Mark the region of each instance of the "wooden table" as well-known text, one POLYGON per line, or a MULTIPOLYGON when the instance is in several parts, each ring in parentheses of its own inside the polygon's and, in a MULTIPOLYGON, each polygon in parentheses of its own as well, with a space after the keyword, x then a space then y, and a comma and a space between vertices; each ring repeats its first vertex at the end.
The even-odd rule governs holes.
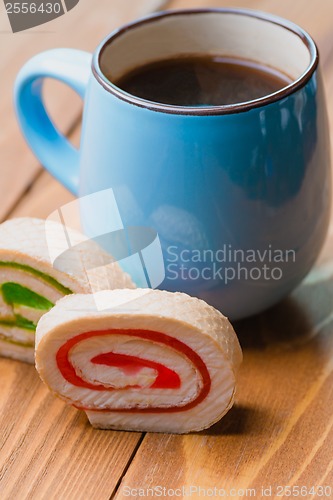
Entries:
MULTIPOLYGON (((88 424, 84 415, 52 396, 40 381, 33 367, 9 360, 0 360, 0 499, 120 499, 131 493, 133 498, 138 498, 140 493, 128 488, 162 487, 176 489, 183 487, 202 487, 201 494, 192 492, 192 498, 202 498, 205 488, 223 488, 236 499, 251 496, 263 498, 262 487, 272 487, 270 498, 275 498, 279 491, 276 487, 333 485, 333 261, 330 257, 333 250, 333 223, 326 244, 316 269, 291 297, 271 310, 259 316, 235 325, 244 350, 244 362, 241 370, 235 406, 223 420, 205 432, 183 436, 131 433, 93 430, 88 424)), ((0 60, 1 87, 0 102, 0 217, 31 216, 46 217, 56 208, 72 199, 71 195, 43 170, 23 141, 14 116, 11 97, 14 78, 21 65, 35 53, 49 48, 64 46, 93 50, 102 37, 115 27, 152 10, 158 2, 151 0, 99 0, 91 11, 92 0, 82 0, 71 13, 37 29, 12 35, 1 3, 0 60)), ((300 24, 314 36, 320 48, 331 122, 333 126, 333 0, 229 0, 228 5, 262 9, 288 18, 300 24)), ((47 87, 47 102, 60 127, 78 144, 81 104, 76 96, 58 83, 47 87)), ((167 6, 173 8, 225 4, 218 0, 172 0, 167 6)), ((281 497, 286 498, 289 492, 285 489, 281 497)), ((315 498, 308 494, 301 498, 315 498)))

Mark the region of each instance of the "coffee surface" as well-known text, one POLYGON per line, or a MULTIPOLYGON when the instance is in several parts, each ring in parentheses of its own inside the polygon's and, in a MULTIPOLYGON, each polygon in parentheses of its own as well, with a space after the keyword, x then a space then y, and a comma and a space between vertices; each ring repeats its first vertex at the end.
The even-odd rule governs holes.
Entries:
POLYGON ((206 55, 208 56, 180 56, 176 58, 146 64, 129 72, 114 83, 123 90, 133 95, 150 101, 172 105, 187 106, 215 106, 239 103, 248 101, 268 95, 290 84, 291 80, 288 76, 272 68, 263 66, 257 63, 241 59, 221 57, 206 55))

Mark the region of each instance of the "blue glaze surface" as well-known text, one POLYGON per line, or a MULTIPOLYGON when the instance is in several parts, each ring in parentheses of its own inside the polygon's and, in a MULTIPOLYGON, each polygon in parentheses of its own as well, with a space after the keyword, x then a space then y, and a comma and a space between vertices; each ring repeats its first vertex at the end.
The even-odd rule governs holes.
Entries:
MULTIPOLYGON (((308 272, 318 255, 327 230, 330 211, 330 152, 327 119, 320 70, 316 70, 302 88, 275 102, 241 112, 217 115, 182 115, 150 110, 122 100, 105 89, 90 72, 88 55, 81 57, 81 71, 74 76, 61 70, 61 78, 85 96, 82 137, 80 155, 49 127, 47 116, 41 120, 32 108, 36 105, 29 98, 36 71, 30 68, 22 70, 16 85, 16 106, 22 129, 29 143, 46 168, 77 195, 82 196, 109 188, 113 189, 119 213, 105 213, 102 205, 97 203, 83 214, 88 234, 96 232, 96 224, 102 230, 110 218, 120 216, 124 226, 148 226, 157 231, 162 245, 167 275, 161 287, 168 290, 183 291, 202 298, 222 311, 232 319, 238 319, 261 311, 275 303, 292 290, 308 272), (223 260, 229 249, 259 252, 256 262, 244 262, 240 251, 236 258, 223 260), (293 258, 283 262, 272 262, 268 250, 292 251, 293 258), (283 274, 278 278, 263 279, 263 266, 278 267, 283 274), (225 280, 226 268, 239 274, 235 279, 225 280), (260 279, 256 273, 249 279, 245 278, 255 266, 261 269, 260 279)), ((33 98, 39 107, 40 89, 35 86, 33 98)), ((40 72, 40 60, 36 62, 41 76, 53 76, 50 72, 40 72)))

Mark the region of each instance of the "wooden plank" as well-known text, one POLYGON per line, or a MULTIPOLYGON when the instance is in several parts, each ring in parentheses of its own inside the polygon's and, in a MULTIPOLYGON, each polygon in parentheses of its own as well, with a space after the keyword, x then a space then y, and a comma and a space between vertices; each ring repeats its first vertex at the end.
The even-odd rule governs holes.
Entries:
MULTIPOLYGON (((294 484, 307 485, 327 484, 333 486, 332 463, 333 434, 332 427, 333 336, 330 316, 333 302, 333 263, 331 259, 333 248, 333 229, 320 259, 327 267, 321 279, 319 270, 313 279, 314 284, 301 286, 291 298, 267 313, 235 325, 244 349, 244 361, 240 374, 236 405, 224 419, 209 430, 188 436, 146 435, 115 496, 120 499, 124 496, 125 488, 155 487, 159 485, 169 488, 196 486, 227 488, 255 488, 259 498, 261 486, 294 484)), ((3 424, 9 441, 19 428, 24 448, 20 448, 18 441, 6 454, 6 463, 10 464, 3 481, 11 484, 10 496, 27 490, 36 498, 47 496, 56 487, 55 474, 66 479, 65 469, 78 460, 82 467, 69 470, 75 485, 99 472, 85 464, 85 475, 80 477, 79 470, 84 468, 84 461, 76 447, 81 440, 80 432, 87 429, 83 417, 71 409, 65 409, 62 404, 48 394, 24 372, 29 383, 25 384, 24 377, 19 376, 26 399, 31 387, 37 387, 35 399, 23 406, 22 412, 36 410, 39 401, 43 401, 39 423, 51 407, 57 434, 42 428, 42 434, 32 429, 32 434, 40 450, 45 438, 48 450, 39 460, 32 459, 33 451, 25 438, 25 429, 31 429, 33 421, 24 415, 24 428, 3 424), (15 489, 20 485, 8 479, 23 473, 23 489, 15 489), (33 485, 29 484, 30 471, 42 471, 33 485), (63 436, 71 435, 74 426, 75 434, 69 446, 65 446, 63 436), (74 456, 61 462, 61 456, 68 454, 68 449, 74 450, 74 456), (27 469, 24 465, 22 453, 26 453, 31 464, 27 469), (53 446, 55 451, 53 456, 47 454, 53 446)), ((328 96, 328 108, 332 119, 333 66, 329 57, 333 49, 333 42, 331 34, 333 6, 326 0, 309 2, 251 1, 236 2, 232 0, 227 4, 268 10, 298 22, 311 32, 318 42, 325 71, 326 88, 331 91, 328 96)), ((32 215, 45 217, 58 206, 72 199, 70 194, 44 172, 12 211, 13 216, 32 215)), ((120 465, 114 462, 108 465, 114 477, 120 478, 138 440, 131 441, 129 446, 127 433, 120 433, 112 439, 112 446, 117 448, 117 455, 122 453, 121 443, 125 442, 126 458, 120 465)), ((16 374, 7 366, 12 362, 4 362, 3 368, 5 389, 0 396, 0 404, 7 404, 16 374)), ((103 436, 115 435, 92 430, 85 444, 95 446, 95 432, 103 436)), ((100 463, 102 467, 107 457, 107 446, 104 442, 100 463)), ((170 7, 187 7, 189 2, 177 0, 170 7)), ((65 498, 75 498, 68 482, 65 498)), ((103 470, 95 484, 105 480, 107 469, 103 470)), ((201 6, 206 3, 193 0, 190 6, 201 6)), ((87 456, 95 456, 94 450, 84 455, 87 465, 87 456)), ((108 486, 109 494, 115 486, 114 482, 108 486)), ((101 499, 107 491, 101 491, 101 499)))
POLYGON ((4 386, 1 392, 1 412, 0 416, 1 428, 0 495, 3 499, 23 498, 74 499, 85 499, 89 498, 108 499, 140 439, 140 433, 121 433, 97 431, 91 428, 84 415, 72 408, 68 407, 49 392, 41 382, 34 368, 21 363, 8 360, 0 360, 0 372, 4 386))
MULTIPOLYGON (((147 488, 161 485, 168 489, 194 486, 223 488, 229 492, 231 488, 254 489, 260 498, 261 486, 280 485, 333 485, 332 460, 333 438, 333 404, 332 395, 333 373, 333 325, 332 321, 333 285, 333 263, 330 259, 331 272, 326 280, 300 287, 291 298, 264 314, 235 325, 244 350, 244 359, 239 378, 239 387, 235 406, 224 419, 207 431, 187 436, 175 436, 147 434, 126 475, 116 498, 122 498, 126 488, 147 488), (165 467, 166 462, 172 463, 172 467, 165 467)), ((326 247, 328 255, 332 255, 333 240, 326 247)))
MULTIPOLYGON (((83 414, 67 406, 52 395, 40 381, 34 367, 1 358, 0 363, 1 390, 0 395, 0 415, 1 429, 0 452, 0 498, 5 499, 19 498, 76 499, 93 498, 97 500, 109 499, 141 439, 141 433, 122 433, 97 431, 91 428, 83 414)), ((139 15, 146 13, 149 8, 158 8, 156 3, 152 4, 150 0, 127 4, 117 0, 112 3, 100 1, 99 8, 89 15, 90 1, 80 0, 81 13, 70 19, 70 14, 56 25, 63 33, 36 31, 44 34, 42 39, 31 35, 31 43, 26 43, 30 38, 29 34, 20 34, 9 47, 11 51, 10 64, 4 78, 0 106, 0 145, 1 149, 0 192, 2 202, 0 217, 10 212, 10 207, 16 207, 12 215, 46 217, 52 210, 74 198, 45 172, 41 173, 41 168, 28 150, 20 136, 12 111, 9 96, 15 73, 23 61, 41 49, 39 40, 43 39, 43 49, 64 45, 91 49, 110 29, 139 15), (25 191, 23 198, 18 204, 18 197, 25 191), (76 34, 74 29, 77 22, 80 27, 76 34)), ((68 130, 77 119, 80 107, 78 100, 73 104, 73 96, 67 89, 59 91, 59 87, 48 88, 49 106, 63 131, 68 130)), ((79 142, 79 128, 71 138, 75 144, 79 142)))
MULTIPOLYGON (((239 389, 235 407, 221 422, 208 431, 190 436, 147 435, 124 479, 117 498, 121 498, 126 488, 135 488, 162 485, 169 488, 196 485, 208 488, 211 484, 223 488, 260 488, 262 484, 269 485, 275 483, 319 484, 325 476, 325 484, 332 484, 332 478, 329 468, 332 445, 331 418, 333 407, 331 399, 333 346, 332 325, 327 317, 331 314, 333 299, 333 283, 329 278, 326 283, 319 282, 312 287, 304 286, 295 293, 294 297, 271 311, 254 319, 235 325, 244 349, 245 356, 239 380, 239 389), (172 467, 165 467, 166 462, 172 463, 172 467)), ((69 201, 70 195, 45 172, 14 211, 14 216, 29 215, 45 217, 58 206, 69 201)), ((333 248, 333 231, 326 245, 320 261, 329 263, 333 248)))
MULTIPOLYGON (((0 34, 0 47, 6 48, 1 53, 0 71, 1 75, 0 116, 0 220, 5 218, 18 199, 34 179, 38 172, 40 167, 33 155, 28 149, 19 131, 12 103, 12 94, 15 78, 19 70, 28 59, 39 52, 53 48, 64 47, 76 48, 84 50, 93 51, 98 44, 111 30, 137 17, 147 13, 149 9, 155 9, 164 2, 152 2, 152 0, 143 0, 139 2, 125 2, 121 0, 98 0, 98 7, 89 0, 81 0, 74 10, 50 23, 25 32, 13 34, 9 31, 9 23, 5 16, 1 17, 0 34), (15 169, 15 176, 11 175, 15 169)), ((51 113, 60 129, 65 132, 69 130, 78 117, 82 106, 80 100, 65 86, 53 82, 48 84, 47 93, 47 103, 51 113)))
POLYGON ((10 214, 8 218, 19 217, 36 217, 45 219, 55 210, 61 206, 75 199, 75 197, 61 185, 56 181, 44 170, 38 177, 29 190, 10 214))
MULTIPOLYGON (((254 489, 260 499, 262 486, 273 486, 272 499, 277 495, 277 485, 328 485, 333 488, 333 463, 332 459, 333 439, 333 400, 332 396, 333 376, 333 318, 332 314, 333 296, 333 221, 330 233, 320 259, 317 270, 312 273, 312 285, 303 284, 290 298, 266 313, 235 325, 244 350, 244 362, 241 369, 235 406, 224 419, 207 431, 185 436, 176 436, 147 434, 144 439, 114 498, 120 499, 133 488, 146 488, 160 486, 173 489, 185 487, 188 494, 190 486, 205 488, 223 488, 230 493, 231 488, 254 489)), ((327 92, 328 111, 333 124, 333 40, 332 33, 333 5, 329 0, 308 2, 297 0, 293 2, 229 0, 228 5, 262 9, 293 20, 311 33, 319 45, 327 92)), ((173 0, 170 8, 201 7, 209 3, 204 1, 173 0)), ((220 1, 210 1, 209 6, 222 6, 220 1)), ((191 496, 198 498, 198 493, 191 496)))
MULTIPOLYGON (((218 487, 229 491, 233 488, 255 488, 259 499, 261 486, 296 484, 308 486, 326 484, 333 487, 331 464, 333 443, 332 420, 333 347, 332 322, 318 331, 306 312, 305 306, 315 298, 316 289, 303 301, 302 308, 297 307, 297 302, 290 300, 260 317, 235 326, 244 349, 244 360, 239 379, 239 387, 235 406, 224 419, 207 431, 187 436, 175 436, 147 434, 126 475, 116 498, 122 498, 125 488, 155 487, 159 485, 169 488, 200 486, 204 488, 218 487), (309 341, 315 329, 317 335, 309 341), (172 463, 172 467, 165 467, 167 462, 172 463)), ((319 312, 320 303, 314 308, 314 315, 319 312)), ((332 305, 332 291, 329 298, 332 305)), ((332 280, 327 286, 332 288, 332 280)))

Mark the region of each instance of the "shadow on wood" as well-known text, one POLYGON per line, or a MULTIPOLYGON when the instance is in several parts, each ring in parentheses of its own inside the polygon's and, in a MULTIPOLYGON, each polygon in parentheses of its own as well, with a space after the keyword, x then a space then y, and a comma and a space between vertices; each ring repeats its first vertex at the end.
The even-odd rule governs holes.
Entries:
POLYGON ((217 435, 256 435, 260 435, 266 432, 266 427, 265 423, 269 418, 270 422, 272 417, 266 410, 252 407, 248 407, 241 405, 234 405, 226 415, 219 421, 211 427, 196 434, 201 435, 208 435, 212 436, 217 435))

